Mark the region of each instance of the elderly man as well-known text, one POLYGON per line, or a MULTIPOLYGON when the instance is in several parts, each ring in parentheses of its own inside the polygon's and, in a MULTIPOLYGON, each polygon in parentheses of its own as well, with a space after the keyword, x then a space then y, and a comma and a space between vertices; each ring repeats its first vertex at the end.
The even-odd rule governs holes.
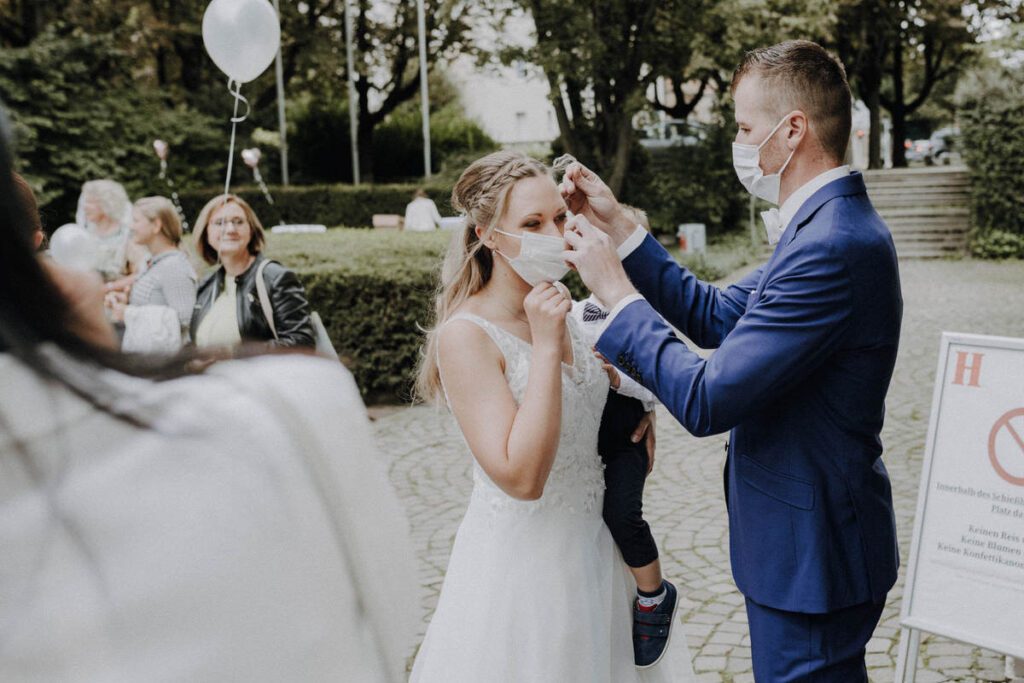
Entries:
POLYGON ((867 681, 864 654, 899 565, 890 483, 880 455, 884 404, 896 357, 902 310, 896 254, 888 228, 870 205, 862 176, 842 164, 850 132, 851 97, 843 66, 818 45, 804 41, 792 41, 747 53, 732 81, 738 131, 732 154, 739 179, 751 193, 780 207, 763 214, 774 253, 766 265, 727 290, 714 289, 677 264, 653 238, 638 228, 597 175, 577 164, 568 169, 562 189, 575 216, 566 256, 593 292, 611 311, 596 348, 626 374, 651 389, 687 430, 699 437, 731 430, 725 474, 733 575, 746 601, 757 682, 823 681, 848 683, 867 681), (690 351, 658 314, 700 346, 718 349, 707 361, 690 351))

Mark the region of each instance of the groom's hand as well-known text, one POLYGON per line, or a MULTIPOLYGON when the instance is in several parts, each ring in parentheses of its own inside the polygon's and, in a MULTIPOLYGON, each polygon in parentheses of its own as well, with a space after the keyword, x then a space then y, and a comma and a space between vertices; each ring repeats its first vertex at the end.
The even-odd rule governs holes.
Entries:
POLYGON ((615 248, 609 236, 596 228, 582 215, 575 215, 566 224, 563 237, 571 249, 562 253, 563 257, 579 274, 584 283, 609 311, 624 298, 636 292, 624 270, 615 248))
POLYGON ((573 162, 566 169, 560 190, 568 207, 573 214, 585 216, 592 224, 610 236, 616 247, 621 244, 635 231, 637 224, 634 217, 621 206, 608 186, 593 172, 578 162, 573 162))

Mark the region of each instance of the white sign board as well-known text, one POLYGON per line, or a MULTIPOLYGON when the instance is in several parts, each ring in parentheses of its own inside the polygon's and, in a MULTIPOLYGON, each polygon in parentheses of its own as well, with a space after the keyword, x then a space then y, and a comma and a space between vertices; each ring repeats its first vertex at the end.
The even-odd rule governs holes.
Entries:
MULTIPOLYGON (((1017 657, 1024 657, 1024 339, 1016 339, 944 333, 940 350, 930 424, 926 443, 912 547, 902 608, 903 628, 941 635, 1017 657)), ((905 630, 900 657, 916 663, 916 652, 909 652, 905 630)))

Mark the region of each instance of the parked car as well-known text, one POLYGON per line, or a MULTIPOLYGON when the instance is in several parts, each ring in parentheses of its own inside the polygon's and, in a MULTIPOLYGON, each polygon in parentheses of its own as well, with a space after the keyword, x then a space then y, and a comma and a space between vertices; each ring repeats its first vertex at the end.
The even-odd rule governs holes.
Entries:
POLYGON ((678 146, 695 146, 706 139, 707 133, 702 124, 679 119, 667 119, 639 129, 639 141, 642 146, 648 149, 654 149, 678 146))
POLYGON ((929 139, 930 147, 930 157, 925 162, 938 165, 945 165, 958 164, 962 161, 959 149, 960 141, 960 130, 956 127, 947 127, 936 130, 929 139))
POLYGON ((930 139, 920 139, 912 141, 908 140, 904 142, 905 151, 905 157, 908 163, 919 162, 926 163, 930 163, 931 153, 931 143, 930 139))

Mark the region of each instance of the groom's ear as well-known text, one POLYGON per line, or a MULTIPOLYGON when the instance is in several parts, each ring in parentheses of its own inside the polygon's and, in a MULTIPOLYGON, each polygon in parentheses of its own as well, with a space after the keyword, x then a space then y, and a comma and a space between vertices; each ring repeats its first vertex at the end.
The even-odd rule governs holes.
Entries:
POLYGON ((788 149, 795 150, 810 133, 809 122, 805 113, 801 110, 795 110, 790 116, 788 123, 786 125, 786 134, 785 138, 788 149))

